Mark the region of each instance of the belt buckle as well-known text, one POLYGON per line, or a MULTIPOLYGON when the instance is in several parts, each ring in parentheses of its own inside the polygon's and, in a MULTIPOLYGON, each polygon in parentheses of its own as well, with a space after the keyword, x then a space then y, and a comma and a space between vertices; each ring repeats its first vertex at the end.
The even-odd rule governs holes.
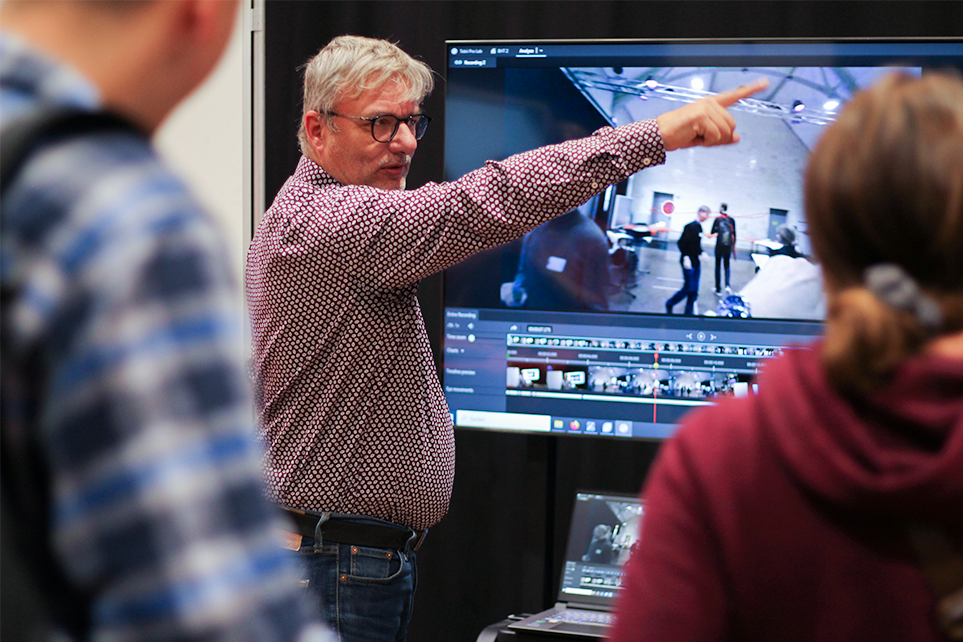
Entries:
POLYGON ((428 530, 427 528, 422 531, 417 531, 411 528, 411 535, 406 543, 406 550, 413 551, 417 551, 427 535, 428 530))

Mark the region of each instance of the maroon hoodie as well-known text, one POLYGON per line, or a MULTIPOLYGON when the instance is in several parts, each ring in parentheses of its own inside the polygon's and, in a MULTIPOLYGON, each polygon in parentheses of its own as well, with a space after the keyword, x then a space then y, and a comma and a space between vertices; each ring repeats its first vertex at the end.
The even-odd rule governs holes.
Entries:
POLYGON ((885 389, 857 407, 846 402, 828 385, 815 350, 801 347, 768 364, 761 376, 758 396, 727 400, 693 414, 663 447, 643 490, 647 505, 641 541, 627 568, 612 639, 619 642, 648 640, 666 642, 722 640, 921 642, 942 640, 933 615, 935 598, 905 536, 904 526, 914 520, 938 525, 963 545, 963 361, 921 356, 906 363, 885 389))

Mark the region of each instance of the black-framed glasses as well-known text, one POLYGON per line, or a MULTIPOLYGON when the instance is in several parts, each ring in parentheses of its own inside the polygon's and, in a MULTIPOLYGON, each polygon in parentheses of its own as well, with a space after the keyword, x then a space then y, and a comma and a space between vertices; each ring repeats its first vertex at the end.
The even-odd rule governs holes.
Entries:
POLYGON ((371 117, 365 117, 351 116, 329 111, 328 115, 367 121, 371 124, 371 132, 375 141, 385 143, 390 142, 396 135, 402 122, 406 123, 416 140, 421 140, 432 120, 427 114, 416 114, 403 118, 388 114, 371 117))

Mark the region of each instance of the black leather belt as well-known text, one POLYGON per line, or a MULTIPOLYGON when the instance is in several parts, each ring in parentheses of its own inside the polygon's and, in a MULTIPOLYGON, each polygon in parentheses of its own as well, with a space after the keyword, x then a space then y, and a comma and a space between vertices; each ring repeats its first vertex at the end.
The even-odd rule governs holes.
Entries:
POLYGON ((381 520, 360 516, 351 516, 335 513, 311 513, 282 506, 294 525, 294 531, 302 536, 325 542, 348 544, 367 547, 397 549, 407 551, 418 550, 428 530, 418 531, 381 520), (352 522, 352 518, 363 520, 368 523, 352 522))

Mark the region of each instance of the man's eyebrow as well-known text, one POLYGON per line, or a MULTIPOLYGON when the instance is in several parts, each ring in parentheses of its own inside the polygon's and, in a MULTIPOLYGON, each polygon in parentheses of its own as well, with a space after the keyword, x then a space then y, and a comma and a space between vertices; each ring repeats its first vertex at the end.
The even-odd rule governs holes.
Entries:
POLYGON ((419 106, 418 110, 408 116, 401 117, 391 113, 386 112, 377 114, 374 116, 369 117, 371 118, 379 118, 385 116, 391 116, 400 120, 404 120, 413 116, 425 115, 423 111, 419 106))

